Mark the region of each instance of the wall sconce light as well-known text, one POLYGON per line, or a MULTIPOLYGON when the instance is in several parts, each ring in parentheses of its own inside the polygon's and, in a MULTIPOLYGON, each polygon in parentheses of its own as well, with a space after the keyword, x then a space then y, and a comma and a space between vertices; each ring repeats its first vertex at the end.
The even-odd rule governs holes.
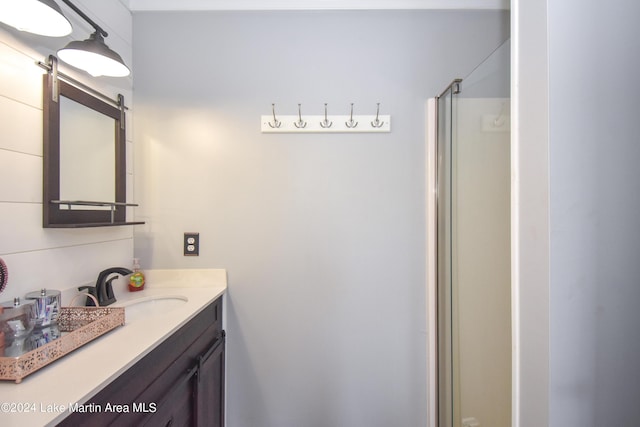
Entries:
POLYGON ((129 75, 130 71, 120 56, 106 45, 103 36, 108 34, 96 25, 96 30, 88 39, 81 41, 72 41, 57 52, 59 58, 65 62, 77 68, 83 69, 93 76, 101 76, 124 77, 129 75))
POLYGON ((72 28, 71 24, 62 12, 60 8, 54 0, 22 0, 18 1, 0 1, 0 21, 19 30, 39 35, 54 37, 60 37, 68 35, 72 32, 72 28))
MULTIPOLYGON (((57 52, 60 59, 68 64, 85 71, 94 76, 103 76, 122 77, 130 75, 130 71, 119 54, 109 48, 103 39, 109 34, 92 20, 69 0, 61 0, 71 9, 94 28, 95 32, 87 39, 82 41, 72 41, 57 52)), ((19 0, 15 1, 0 1, 0 20, 18 29, 36 34, 51 36, 62 36, 71 33, 71 25, 54 0, 19 0), (66 33, 43 30, 52 23, 62 21, 67 23, 69 29, 66 33), (43 14, 35 14, 44 10, 43 14)))
POLYGON ((105 44, 104 39, 109 34, 68 0, 61 0, 94 28, 95 32, 87 39, 83 41, 73 41, 57 52, 60 59, 75 67, 82 69, 86 71, 93 76, 98 76, 102 75, 106 76, 121 77, 127 76, 131 73, 120 56, 105 44))

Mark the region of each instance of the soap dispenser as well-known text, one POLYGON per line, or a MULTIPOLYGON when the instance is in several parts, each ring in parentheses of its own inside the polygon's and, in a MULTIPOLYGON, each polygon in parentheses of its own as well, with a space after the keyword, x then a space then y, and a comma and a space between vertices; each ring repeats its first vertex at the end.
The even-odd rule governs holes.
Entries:
POLYGON ((144 289, 145 282, 145 278, 143 273, 140 268, 139 258, 134 258, 133 263, 133 274, 130 275, 128 288, 130 292, 134 292, 139 291, 144 289))

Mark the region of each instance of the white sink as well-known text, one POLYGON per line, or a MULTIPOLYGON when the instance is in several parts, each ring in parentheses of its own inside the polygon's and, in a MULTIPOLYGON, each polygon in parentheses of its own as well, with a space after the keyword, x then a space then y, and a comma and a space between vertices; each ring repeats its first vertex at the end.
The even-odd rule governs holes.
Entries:
POLYGON ((180 295, 168 295, 164 296, 154 296, 144 297, 129 301, 120 305, 121 307, 125 307, 125 320, 127 324, 142 319, 155 316, 160 314, 164 314, 184 304, 188 301, 187 297, 180 295))

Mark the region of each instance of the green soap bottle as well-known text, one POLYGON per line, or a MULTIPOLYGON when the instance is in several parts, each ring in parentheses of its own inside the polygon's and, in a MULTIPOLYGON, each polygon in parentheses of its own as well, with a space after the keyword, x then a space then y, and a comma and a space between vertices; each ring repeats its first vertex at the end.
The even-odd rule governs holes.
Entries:
POLYGON ((143 273, 140 268, 139 259, 134 257, 133 270, 133 274, 130 275, 128 288, 130 292, 134 292, 139 291, 144 289, 145 282, 145 278, 143 273))

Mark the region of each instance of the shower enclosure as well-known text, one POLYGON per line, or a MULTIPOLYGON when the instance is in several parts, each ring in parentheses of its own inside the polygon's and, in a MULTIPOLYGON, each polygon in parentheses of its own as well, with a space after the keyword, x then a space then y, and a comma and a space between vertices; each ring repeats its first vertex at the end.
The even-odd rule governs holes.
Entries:
POLYGON ((454 80, 435 100, 435 147, 436 171, 434 175, 436 192, 435 213, 435 290, 437 329, 436 351, 437 423, 438 427, 506 427, 511 425, 510 198, 510 97, 509 40, 465 78, 454 80))

